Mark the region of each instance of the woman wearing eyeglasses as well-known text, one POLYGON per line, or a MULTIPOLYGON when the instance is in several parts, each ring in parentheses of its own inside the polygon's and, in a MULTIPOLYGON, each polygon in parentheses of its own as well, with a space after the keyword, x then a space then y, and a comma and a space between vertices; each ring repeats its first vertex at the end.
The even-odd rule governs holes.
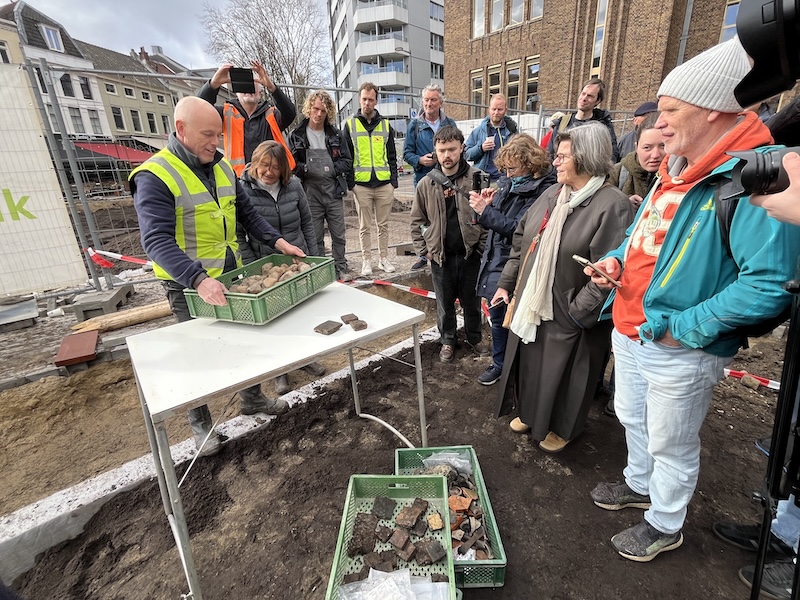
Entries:
POLYGON ((609 292, 592 283, 572 256, 579 255, 594 262, 623 241, 626 229, 633 219, 633 208, 626 195, 605 181, 612 167, 611 139, 606 126, 590 123, 558 134, 554 162, 558 183, 547 189, 523 216, 514 234, 511 253, 500 277, 492 303, 514 301, 505 320, 510 327, 501 381, 502 394, 498 401, 497 416, 508 414, 515 406, 518 416, 511 423, 512 430, 519 433, 528 432, 541 449, 548 452, 559 452, 582 432, 609 343, 611 322, 597 320, 609 292))

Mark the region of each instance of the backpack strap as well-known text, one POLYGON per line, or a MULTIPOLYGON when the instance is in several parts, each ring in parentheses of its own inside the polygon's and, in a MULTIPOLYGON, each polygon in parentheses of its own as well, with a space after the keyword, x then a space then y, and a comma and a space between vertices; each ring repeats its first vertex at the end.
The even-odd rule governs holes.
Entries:
POLYGON ((572 116, 572 113, 566 113, 562 118, 559 123, 558 132, 560 133, 566 131, 572 116))
POLYGON ((733 258, 730 246, 730 233, 732 222, 736 208, 741 197, 746 191, 729 179, 723 177, 714 181, 714 199, 715 211, 723 243, 729 257, 733 258))

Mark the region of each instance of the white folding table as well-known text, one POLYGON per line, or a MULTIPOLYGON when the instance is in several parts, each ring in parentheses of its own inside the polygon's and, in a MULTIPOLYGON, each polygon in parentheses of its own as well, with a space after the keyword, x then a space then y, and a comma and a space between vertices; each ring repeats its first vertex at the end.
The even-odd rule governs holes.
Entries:
POLYGON ((389 424, 361 410, 352 350, 359 345, 408 327, 412 328, 422 447, 427 446, 426 418, 423 391, 418 325, 426 317, 423 312, 339 283, 333 283, 275 320, 261 326, 197 319, 129 337, 127 341, 154 461, 164 508, 176 542, 190 590, 187 598, 202 600, 166 429, 167 418, 207 403, 209 399, 234 392, 295 369, 328 355, 344 350, 348 352, 356 415, 382 423, 408 445, 407 439, 389 424), (327 320, 335 320, 351 312, 369 324, 365 330, 356 331, 346 324, 331 336, 313 332, 313 327, 327 320))

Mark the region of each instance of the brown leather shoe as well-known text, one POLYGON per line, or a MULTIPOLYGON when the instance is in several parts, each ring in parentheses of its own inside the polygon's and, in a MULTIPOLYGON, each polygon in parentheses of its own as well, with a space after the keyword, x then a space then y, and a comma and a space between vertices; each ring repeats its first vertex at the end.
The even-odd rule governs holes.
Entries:
POLYGON ((565 440, 553 432, 549 432, 544 440, 539 443, 539 447, 544 451, 550 453, 556 453, 562 450, 569 444, 569 440, 565 440))
POLYGON ((453 360, 454 354, 454 345, 450 344, 443 344, 440 351, 439 357, 442 362, 449 362, 453 360))
POLYGON ((518 416, 511 421, 509 426, 513 432, 523 434, 521 433, 526 433, 530 431, 530 427, 525 424, 521 421, 518 416))

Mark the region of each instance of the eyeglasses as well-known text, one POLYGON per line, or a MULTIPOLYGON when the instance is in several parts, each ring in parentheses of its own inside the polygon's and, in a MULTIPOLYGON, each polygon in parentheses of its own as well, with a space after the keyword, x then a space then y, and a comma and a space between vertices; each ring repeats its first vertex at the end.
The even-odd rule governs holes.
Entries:
POLYGON ((561 162, 563 162, 572 158, 572 155, 568 154, 561 153, 557 154, 556 154, 554 158, 554 163, 556 159, 557 160, 561 162))
POLYGON ((514 172, 518 172, 522 170, 522 166, 507 166, 505 170, 509 173, 514 172))

